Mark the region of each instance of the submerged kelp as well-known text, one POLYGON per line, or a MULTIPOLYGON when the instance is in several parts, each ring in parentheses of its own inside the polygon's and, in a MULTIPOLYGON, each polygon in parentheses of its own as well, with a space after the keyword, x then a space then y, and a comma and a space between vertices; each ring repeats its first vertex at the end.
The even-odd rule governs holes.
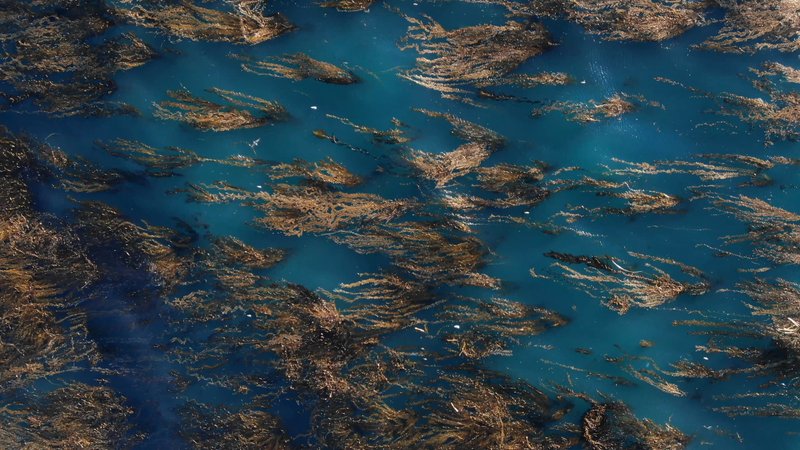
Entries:
POLYGON ((276 102, 267 100, 241 93, 212 87, 209 92, 222 98, 227 104, 221 104, 195 96, 185 89, 174 91, 168 91, 167 95, 173 100, 166 100, 154 104, 154 115, 160 119, 180 121, 203 131, 228 131, 237 129, 258 127, 286 119, 288 114, 282 105, 276 102))
POLYGON ((357 83, 359 80, 351 71, 343 69, 327 62, 316 60, 303 53, 297 53, 276 57, 266 60, 256 60, 243 56, 236 56, 236 59, 242 60, 242 70, 255 74, 289 79, 298 81, 310 78, 326 83, 344 85, 357 83))
POLYGON ((557 260, 553 267, 560 269, 560 276, 572 283, 592 297, 599 297, 607 307, 621 314, 628 312, 631 307, 654 308, 674 300, 682 294, 699 295, 706 293, 710 286, 704 275, 699 269, 673 260, 629 252, 631 256, 644 262, 644 266, 626 268, 623 261, 618 262, 614 257, 578 256, 554 252, 550 252, 545 255, 557 260), (680 272, 689 277, 687 281, 680 281, 666 271, 670 268, 677 268, 680 272), (570 267, 577 264, 583 267, 576 269, 570 267), (653 264, 658 262, 662 267, 653 264))
POLYGON ((458 98, 469 92, 469 87, 486 87, 503 83, 503 79, 526 61, 542 53, 553 45, 548 32, 542 24, 510 21, 503 25, 479 25, 451 30, 446 29, 432 18, 427 16, 422 19, 404 16, 411 24, 407 34, 401 42, 401 49, 413 49, 420 55, 417 59, 415 68, 401 73, 401 77, 425 87, 438 91, 446 98, 458 98))
POLYGON ((103 100, 116 89, 112 79, 115 72, 134 68, 146 63, 156 55, 155 50, 131 33, 108 35, 114 25, 113 12, 104 2, 88 1, 75 1, 67 4, 57 1, 17 2, 8 0, 3 2, 0 21, 3 31, 0 35, 4 53, 0 59, 0 79, 4 84, 0 92, 6 108, 40 111, 57 116, 90 115, 135 114, 133 106, 103 100))
POLYGON ((192 0, 184 0, 172 3, 155 0, 134 0, 123 3, 124 7, 117 8, 115 12, 124 20, 143 27, 158 29, 168 34, 185 39, 255 45, 277 37, 294 30, 295 26, 280 14, 266 15, 263 10, 266 3, 260 0, 231 0, 227 2, 230 10, 220 10, 201 6, 192 0))
POLYGON ((0 432, 0 439, 6 445, 18 448, 127 448, 137 441, 137 437, 128 435, 131 429, 130 419, 133 415, 134 410, 125 404, 125 400, 108 387, 91 386, 80 383, 73 383, 53 391, 39 399, 28 400, 22 408, 4 408, 0 413, 3 426, 0 432))

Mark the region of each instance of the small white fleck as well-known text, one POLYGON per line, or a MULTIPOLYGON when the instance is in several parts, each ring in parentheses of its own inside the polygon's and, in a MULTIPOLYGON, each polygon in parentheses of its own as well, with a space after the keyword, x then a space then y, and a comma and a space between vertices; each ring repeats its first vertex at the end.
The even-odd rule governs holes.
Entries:
POLYGON ((530 211, 524 211, 524 214, 528 215, 529 213, 530 215, 530 211))
POLYGON ((250 318, 252 317, 252 314, 246 314, 247 317, 250 318))
POLYGON ((311 106, 310 108, 313 110, 317 110, 319 108, 316 106, 311 106))
POLYGON ((258 189, 262 189, 262 185, 258 185, 256 186, 258 189))
POLYGON ((583 80, 579 83, 582 84, 586 84, 586 80, 583 80))
POLYGON ((710 359, 707 357, 703 357, 703 359, 707 361, 708 360, 710 359))
POLYGON ((452 326, 456 329, 460 329, 461 328, 460 325, 454 325, 452 326))

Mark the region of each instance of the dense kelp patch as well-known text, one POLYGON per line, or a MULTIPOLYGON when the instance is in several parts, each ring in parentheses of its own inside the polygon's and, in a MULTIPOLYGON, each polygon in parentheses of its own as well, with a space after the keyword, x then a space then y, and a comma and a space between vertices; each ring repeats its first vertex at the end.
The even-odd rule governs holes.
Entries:
POLYGON ((239 55, 234 57, 242 61, 241 67, 244 71, 260 75, 291 79, 297 81, 309 78, 326 83, 344 85, 357 83, 360 79, 350 71, 330 63, 314 59, 304 53, 298 53, 275 57, 269 60, 257 60, 239 55))
POLYGON ((294 30, 295 26, 282 14, 265 14, 264 10, 265 2, 257 0, 235 0, 227 2, 228 9, 218 9, 202 6, 195 1, 165 2, 150 0, 136 0, 125 5, 115 11, 122 19, 139 26, 156 29, 167 34, 186 39, 254 45, 273 39, 294 30))
MULTIPOLYGON (((400 42, 400 49, 414 49, 420 56, 416 59, 416 68, 400 73, 400 76, 422 86, 440 92, 444 98, 463 98, 470 88, 477 88, 509 83, 507 77, 524 62, 542 53, 552 46, 549 33, 541 23, 510 21, 502 25, 487 24, 449 30, 430 17, 416 18, 404 15, 410 26, 406 35, 400 42)), ((525 75, 519 75, 514 80, 524 84, 526 80, 525 75)))
POLYGON ((156 51, 133 33, 110 35, 108 31, 115 27, 114 10, 103 2, 79 1, 63 4, 57 1, 21 2, 5 1, 0 21, 3 31, 0 38, 4 51, 0 61, 0 79, 3 83, 0 94, 4 102, 3 107, 39 111, 57 116, 99 116, 119 114, 137 114, 136 109, 127 104, 109 101, 104 98, 116 90, 113 76, 116 72, 135 68, 146 63, 156 56, 156 51), (94 44, 99 39, 101 44, 94 44))
POLYGON ((158 118, 165 120, 174 120, 183 122, 202 131, 227 131, 245 128, 253 128, 263 126, 276 121, 284 120, 289 116, 284 107, 278 103, 241 93, 212 87, 209 92, 221 98, 226 103, 217 103, 194 95, 185 89, 166 92, 171 99, 154 103, 154 115, 158 118))

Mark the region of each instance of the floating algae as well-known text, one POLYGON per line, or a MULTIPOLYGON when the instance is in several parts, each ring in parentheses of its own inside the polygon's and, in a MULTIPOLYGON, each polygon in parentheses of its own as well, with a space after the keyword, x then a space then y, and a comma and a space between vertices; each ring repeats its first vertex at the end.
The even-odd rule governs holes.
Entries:
POLYGON ((255 60, 242 56, 234 56, 242 61, 242 70, 259 75, 271 76, 281 78, 285 78, 298 81, 310 78, 326 83, 344 85, 358 83, 358 79, 353 73, 327 62, 316 60, 302 53, 284 55, 267 60, 255 60))
POLYGON ((288 114, 284 108, 276 102, 266 100, 241 93, 214 88, 208 91, 222 98, 228 104, 220 104, 195 96, 186 90, 168 91, 167 95, 173 99, 154 103, 156 117, 165 120, 174 120, 186 123, 191 126, 203 131, 227 131, 245 128, 256 128, 276 121, 285 120, 288 114))
POLYGON ((620 314, 625 314, 631 307, 654 308, 674 300, 682 294, 700 295, 708 291, 709 285, 700 269, 673 260, 630 252, 630 256, 645 261, 644 267, 634 270, 619 263, 613 257, 578 256, 554 252, 550 252, 545 255, 557 260, 553 267, 560 269, 561 276, 591 296, 601 297, 604 305, 620 314), (670 266, 678 269, 690 278, 688 281, 678 281, 665 270, 670 266), (576 270, 570 266, 577 264, 585 267, 576 270), (664 268, 652 264, 660 263, 664 268))
POLYGON ((172 4, 153 0, 134 0, 129 6, 118 8, 115 12, 123 19, 139 26, 158 29, 165 33, 186 39, 254 45, 270 40, 294 30, 294 26, 282 14, 265 15, 263 11, 264 2, 260 0, 231 0, 227 2, 230 6, 230 10, 219 10, 201 6, 190 0, 183 0, 172 4))
POLYGON ((451 30, 447 29, 430 17, 419 19, 403 15, 411 24, 406 35, 401 42, 401 49, 414 49, 420 56, 416 59, 416 68, 400 73, 400 76, 424 87, 440 92, 444 98, 462 99, 470 87, 487 87, 497 84, 504 84, 503 79, 529 59, 541 54, 553 45, 548 32, 543 25, 536 23, 526 24, 512 20, 503 25, 479 25, 451 30))

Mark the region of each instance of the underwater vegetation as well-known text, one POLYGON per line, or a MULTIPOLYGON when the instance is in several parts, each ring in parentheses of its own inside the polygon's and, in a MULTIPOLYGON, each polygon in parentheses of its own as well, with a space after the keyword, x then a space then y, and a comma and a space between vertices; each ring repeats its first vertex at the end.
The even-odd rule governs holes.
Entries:
POLYGON ((702 448, 796 448, 800 401, 800 206, 797 201, 800 128, 800 7, 794 0, 568 0, 336 1, 296 2, 254 0, 0 0, 0 387, 0 449, 317 449, 678 450, 702 448))

